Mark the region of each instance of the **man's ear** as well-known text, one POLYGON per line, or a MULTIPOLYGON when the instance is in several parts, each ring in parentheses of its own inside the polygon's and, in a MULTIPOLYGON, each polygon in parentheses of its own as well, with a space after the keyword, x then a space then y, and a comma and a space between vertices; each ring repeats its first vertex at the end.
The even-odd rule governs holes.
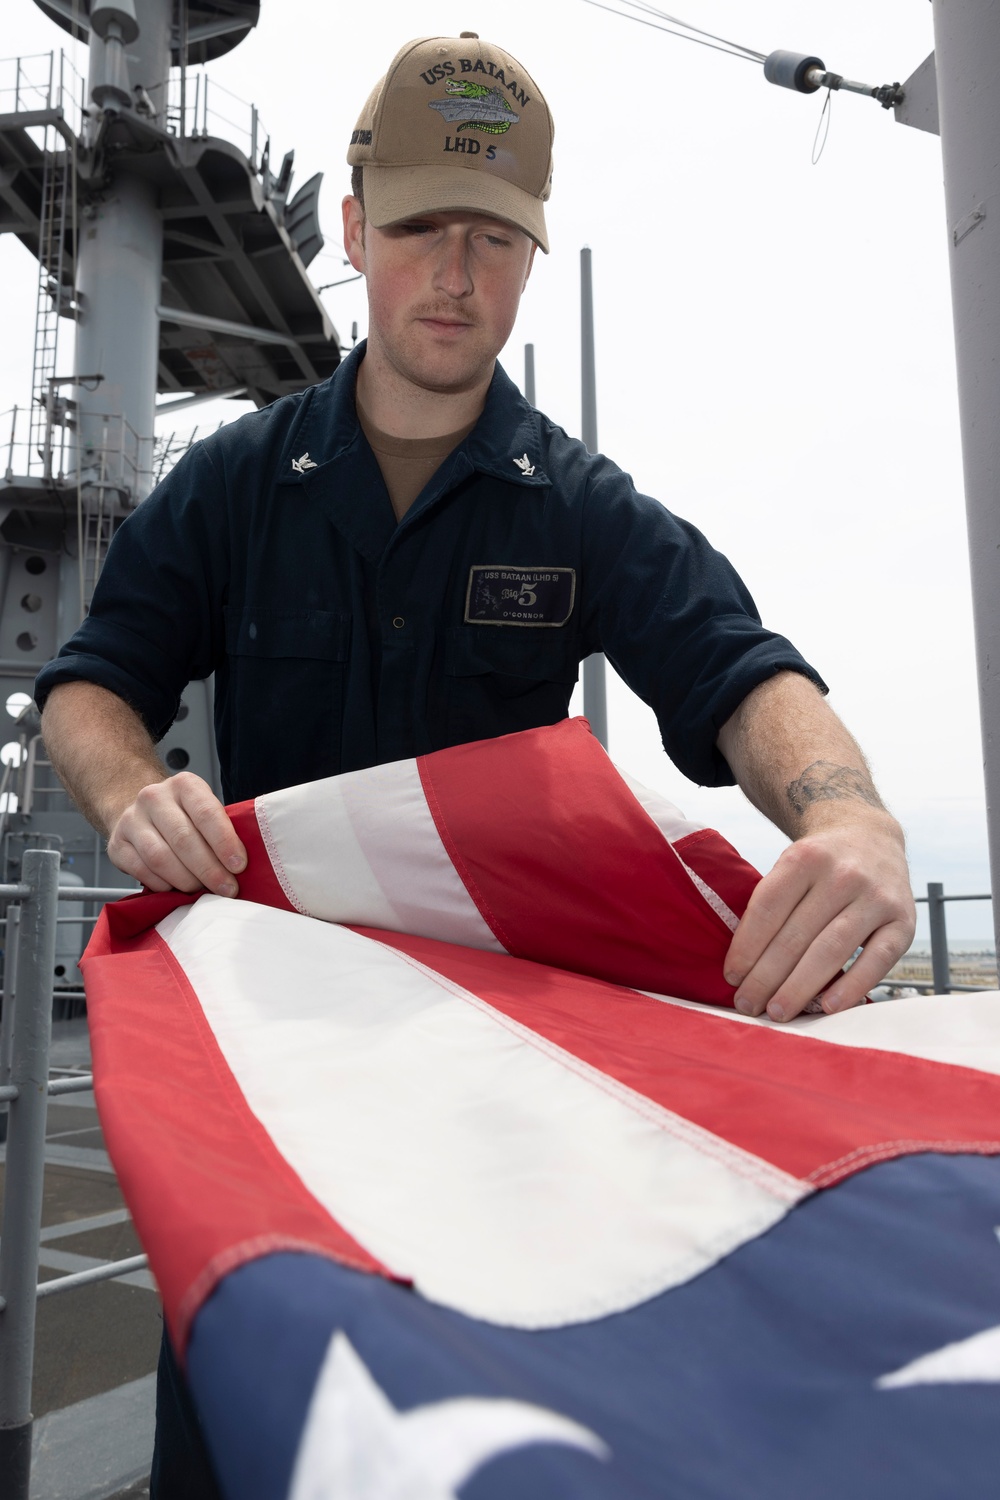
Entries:
POLYGON ((352 196, 348 196, 343 199, 342 207, 344 231, 344 249, 352 267, 363 275, 366 271, 364 237, 365 222, 363 209, 358 199, 352 196))
POLYGON ((526 286, 531 273, 536 252, 538 247, 536 242, 532 241, 530 248, 529 258, 522 287, 522 292, 526 286))

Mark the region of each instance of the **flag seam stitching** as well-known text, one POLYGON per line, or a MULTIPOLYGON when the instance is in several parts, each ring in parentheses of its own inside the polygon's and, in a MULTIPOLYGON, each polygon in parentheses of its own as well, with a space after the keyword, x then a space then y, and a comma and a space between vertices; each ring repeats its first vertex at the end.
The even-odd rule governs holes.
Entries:
POLYGON ((861 1147, 815 1169, 805 1180, 820 1188, 829 1186, 852 1171, 898 1156, 930 1152, 953 1154, 968 1153, 986 1155, 1000 1155, 1000 1141, 979 1141, 899 1139, 861 1147))
POLYGON ((410 965, 457 998, 486 1014, 504 1029, 548 1056, 563 1067, 676 1139, 705 1155, 720 1161, 737 1175, 752 1182, 776 1200, 786 1203, 797 1202, 812 1190, 810 1184, 677 1114, 622 1082, 606 1075, 549 1039, 525 1026, 478 996, 401 950, 372 938, 368 938, 410 965))
POLYGON ((275 874, 286 897, 295 910, 302 915, 311 916, 312 914, 300 901, 288 876, 282 861, 277 842, 269 821, 263 798, 256 798, 254 807, 262 839, 275 874))
POLYGON ((683 859, 677 851, 675 846, 670 845, 689 878, 713 911, 717 914, 730 930, 735 932, 739 922, 737 916, 725 902, 683 859))

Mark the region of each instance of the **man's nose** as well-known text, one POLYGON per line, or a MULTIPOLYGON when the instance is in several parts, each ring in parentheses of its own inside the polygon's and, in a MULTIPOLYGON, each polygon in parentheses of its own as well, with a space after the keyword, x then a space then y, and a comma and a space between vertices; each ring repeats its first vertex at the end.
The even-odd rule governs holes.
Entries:
POLYGON ((452 233, 443 235, 439 258, 435 269, 434 288, 453 298, 468 296, 473 290, 469 252, 464 233, 452 233))

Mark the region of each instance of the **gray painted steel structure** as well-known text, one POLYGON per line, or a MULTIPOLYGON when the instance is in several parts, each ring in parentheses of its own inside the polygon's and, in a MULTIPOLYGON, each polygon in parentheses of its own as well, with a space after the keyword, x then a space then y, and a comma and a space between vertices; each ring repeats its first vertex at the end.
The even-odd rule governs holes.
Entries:
MULTIPOLYGON (((19 87, 0 114, 0 232, 14 233, 40 264, 33 390, 11 422, 5 465, 0 464, 0 721, 12 690, 30 690, 34 675, 74 630, 87 606, 114 530, 185 444, 153 442, 157 394, 193 403, 218 395, 247 394, 258 406, 327 377, 341 360, 340 341, 306 269, 323 244, 318 219, 319 174, 290 198, 293 152, 274 173, 256 109, 248 107, 242 144, 212 135, 211 79, 190 69, 235 47, 258 21, 257 0, 35 0, 46 15, 89 45, 87 80, 78 80, 61 54, 17 72, 19 87)), ((37 716, 29 709, 20 721, 9 720, 0 742, 21 741, 21 764, 0 777, 0 879, 16 877, 22 849, 43 834, 59 840, 66 860, 95 884, 120 879, 101 852, 100 842, 64 797, 40 747, 37 716), (17 810, 3 807, 4 793, 17 795, 17 810)), ((189 768, 219 789, 211 681, 191 684, 160 750, 171 770, 189 768)))
POLYGON ((18 1092, 9 1105, 9 1130, 0 1250, 0 1468, 9 1500, 27 1500, 31 1457, 31 1391, 47 1104, 48 1062, 52 1020, 51 1002, 59 886, 60 855, 54 850, 28 850, 23 857, 24 887, 0 887, 0 895, 22 897, 18 974, 18 997, 13 1024, 10 1084, 18 1092))
MULTIPOLYGON (((938 107, 942 145, 957 362, 985 774, 992 891, 1000 893, 1000 377, 1000 89, 997 84, 997 65, 1000 60, 1000 6, 973 0, 933 0, 938 107)), ((994 931, 1000 939, 1000 902, 994 899, 994 931)))
POLYGON ((0 1082, 0 1097, 9 1111, 0 1256, 0 1491, 4 1500, 28 1500, 32 1445, 31 1395, 36 1309, 39 1298, 141 1270, 148 1263, 142 1255, 79 1271, 38 1285, 48 1097, 88 1091, 93 1078, 49 1079, 49 1063, 52 1026, 53 972, 61 900, 114 899, 123 893, 115 889, 75 887, 69 892, 60 883, 59 851, 31 849, 23 856, 23 884, 0 885, 0 899, 20 901, 16 988, 5 974, 5 1017, 10 1018, 8 1060, 0 1082))

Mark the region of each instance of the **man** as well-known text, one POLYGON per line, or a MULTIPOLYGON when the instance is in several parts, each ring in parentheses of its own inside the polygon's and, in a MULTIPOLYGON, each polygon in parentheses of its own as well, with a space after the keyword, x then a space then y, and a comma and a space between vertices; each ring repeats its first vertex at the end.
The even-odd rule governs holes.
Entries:
POLYGON ((369 98, 352 138, 353 194, 344 201, 345 248, 368 281, 370 336, 326 384, 245 418, 196 447, 117 533, 87 621, 38 679, 45 742, 56 767, 122 870, 152 887, 236 894, 246 855, 220 803, 196 776, 169 776, 154 752, 187 681, 216 671, 217 733, 226 799, 564 718, 580 659, 601 649, 657 713, 666 748, 683 771, 707 784, 733 781, 794 841, 758 888, 727 956, 726 974, 743 1013, 789 1020, 819 993, 828 1012, 856 1004, 910 944, 914 915, 900 829, 881 804, 858 746, 823 701, 820 679, 786 640, 764 629, 741 580, 697 532, 642 496, 609 460, 592 456, 525 403, 497 366, 538 248, 547 250, 544 209, 551 183, 552 117, 534 81, 509 54, 469 33, 407 44, 369 98), (829 983, 860 947, 854 967, 829 983))

